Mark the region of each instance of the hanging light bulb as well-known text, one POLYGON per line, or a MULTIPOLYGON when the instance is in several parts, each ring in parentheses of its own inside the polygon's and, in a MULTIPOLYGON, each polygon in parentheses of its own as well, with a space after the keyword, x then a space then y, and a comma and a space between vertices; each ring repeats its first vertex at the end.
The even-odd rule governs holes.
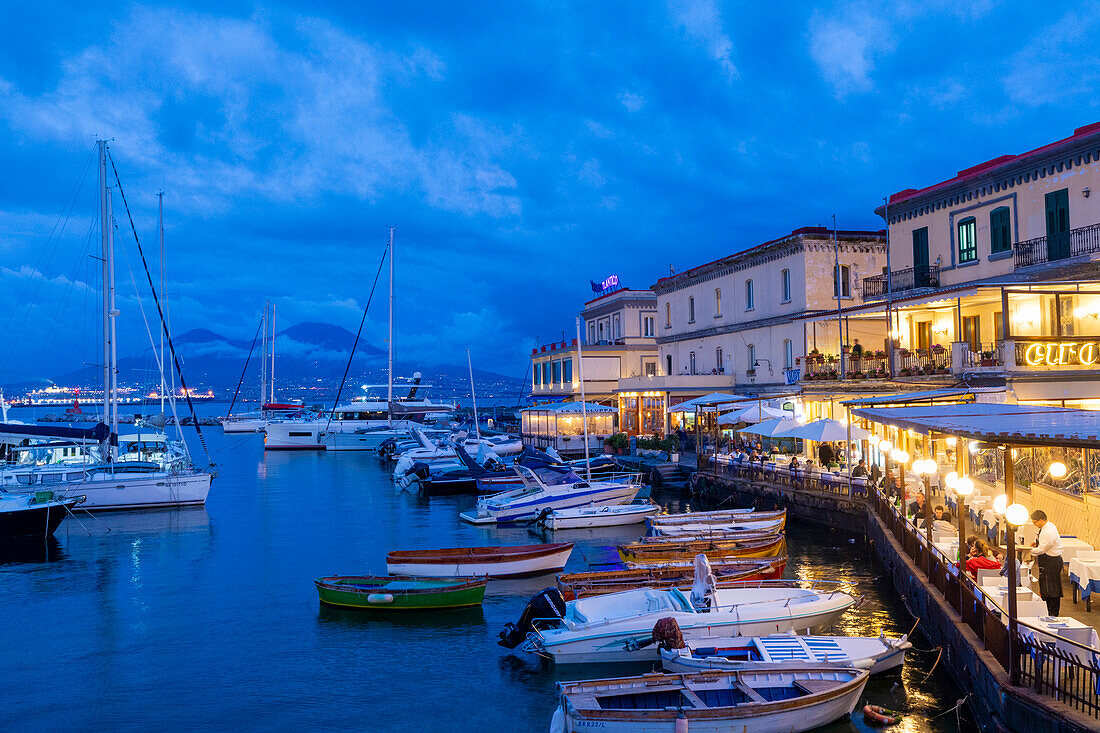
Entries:
POLYGON ((1026 507, 1018 503, 1014 503, 1005 508, 1005 517, 1006 521, 1011 525, 1018 527, 1022 526, 1029 520, 1029 513, 1026 507))
POLYGON ((908 463, 910 456, 906 451, 900 450, 894 450, 891 454, 891 459, 895 462, 902 464, 908 463))
POLYGON ((953 489, 961 497, 966 497, 973 493, 974 489, 974 482, 968 477, 960 477, 956 479, 953 489))
POLYGON ((969 452, 972 454, 977 454, 979 450, 979 444, 976 442, 971 442, 969 445, 969 452))
POLYGON ((1001 494, 995 498, 993 502, 993 510, 998 515, 1003 516, 1007 507, 1007 494, 1001 494))
POLYGON ((945 439, 946 446, 953 448, 957 445, 957 438, 953 436, 950 436, 945 439))
POLYGON ((891 451, 892 445, 888 440, 884 439, 878 443, 879 450, 885 454, 887 454, 891 451))
POLYGON ((960 477, 956 471, 951 471, 946 474, 944 478, 945 487, 955 488, 956 483, 960 477))
POLYGON ((1065 476, 1067 472, 1067 468, 1065 464, 1059 461, 1056 461, 1050 465, 1049 472, 1052 477, 1060 479, 1065 476))

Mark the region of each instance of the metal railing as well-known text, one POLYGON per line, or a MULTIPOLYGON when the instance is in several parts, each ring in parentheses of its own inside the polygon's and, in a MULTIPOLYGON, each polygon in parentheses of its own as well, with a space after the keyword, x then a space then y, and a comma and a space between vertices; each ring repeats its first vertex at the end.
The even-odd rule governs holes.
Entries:
POLYGON ((702 467, 693 477, 705 478, 706 474, 724 476, 752 482, 760 482, 798 490, 852 500, 861 500, 867 496, 869 484, 865 477, 854 477, 850 481, 846 473, 838 474, 800 468, 792 471, 787 465, 768 465, 759 463, 722 461, 720 456, 716 462, 712 456, 709 467, 702 467))
POLYGON ((1100 223, 1015 243, 1014 248, 1014 266, 1018 268, 1075 257, 1081 255, 1100 252, 1100 223))
POLYGON ((934 375, 938 374, 943 375, 949 373, 951 368, 951 351, 944 347, 938 348, 934 347, 930 349, 902 350, 897 355, 898 370, 897 375, 901 377, 934 375))
POLYGON ((961 352, 961 364, 955 365, 963 369, 969 369, 985 367, 999 367, 1004 365, 1001 346, 1003 342, 994 342, 996 343, 972 345, 964 342, 961 352))
MULTIPOLYGON (((870 492, 870 501, 877 515, 916 565, 927 572, 929 580, 1006 671, 1011 669, 1012 646, 1005 619, 1007 612, 995 599, 960 570, 958 564, 927 542, 920 530, 902 514, 902 510, 876 489, 870 492)), ((1015 641, 1015 665, 1019 683, 1040 694, 1049 696, 1089 716, 1100 719, 1100 651, 1064 637, 1052 638, 1048 632, 1017 620, 1017 631, 1015 641)))
MULTIPOLYGON (((930 264, 894 271, 889 274, 889 292, 893 294, 920 288, 935 288, 940 286, 940 267, 936 264, 930 264)), ((886 274, 863 277, 862 286, 864 299, 879 298, 885 297, 888 291, 886 274)))

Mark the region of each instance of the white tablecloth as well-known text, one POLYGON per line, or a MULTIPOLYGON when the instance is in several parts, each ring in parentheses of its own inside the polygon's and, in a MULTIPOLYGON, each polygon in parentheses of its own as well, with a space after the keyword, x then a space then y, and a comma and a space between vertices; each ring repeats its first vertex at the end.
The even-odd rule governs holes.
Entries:
POLYGON ((1094 548, 1086 542, 1075 537, 1068 537, 1062 536, 1063 553, 1062 551, 1063 562, 1067 563, 1076 557, 1077 551, 1092 551, 1094 548))
POLYGON ((1071 582, 1078 586, 1081 598, 1086 599, 1095 591, 1100 591, 1100 560, 1085 561, 1075 557, 1069 561, 1069 573, 1071 582))
POLYGON ((1100 638, 1094 628, 1072 618, 1068 617, 1059 617, 1058 622, 1050 623, 1039 620, 1043 617, 1019 617, 1019 621, 1037 629, 1033 630, 1026 627, 1021 627, 1021 633, 1028 634, 1033 634, 1041 641, 1053 642, 1060 650, 1075 657, 1084 664, 1089 664, 1089 656, 1094 660, 1100 659, 1100 638), (1089 655, 1078 647, 1065 643, 1066 639, 1096 650, 1095 654, 1089 655))

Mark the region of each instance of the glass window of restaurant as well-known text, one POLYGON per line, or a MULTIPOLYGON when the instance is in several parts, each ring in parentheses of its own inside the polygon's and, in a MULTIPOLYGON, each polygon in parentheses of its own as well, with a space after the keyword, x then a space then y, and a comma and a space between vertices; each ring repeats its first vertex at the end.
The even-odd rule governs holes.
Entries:
POLYGON ((559 359, 552 362, 553 366, 553 384, 560 384, 562 380, 561 381, 562 371, 562 363, 559 359))
POLYGON ((563 384, 572 384, 573 379, 572 376, 572 359, 566 359, 562 361, 562 376, 563 384))
POLYGON ((663 426, 663 421, 664 411, 662 398, 658 397, 643 397, 643 415, 642 431, 648 434, 653 433, 661 433, 663 426))
POLYGON ((537 387, 541 386, 542 382, 541 377, 541 371, 540 364, 536 362, 533 367, 532 372, 532 383, 533 387, 537 387))
POLYGON ((638 431, 638 397, 626 397, 622 399, 623 406, 621 418, 623 422, 622 427, 625 432, 634 433, 638 431))
POLYGON ((552 383, 551 380, 551 365, 550 361, 546 361, 542 363, 542 383, 548 386, 552 383))

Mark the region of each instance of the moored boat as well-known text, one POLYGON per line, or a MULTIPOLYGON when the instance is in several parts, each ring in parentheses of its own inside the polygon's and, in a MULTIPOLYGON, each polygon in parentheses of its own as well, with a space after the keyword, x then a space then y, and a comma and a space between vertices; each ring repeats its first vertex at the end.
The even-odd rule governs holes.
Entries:
POLYGON ((384 610, 437 610, 481 605, 488 579, 466 577, 444 578, 429 578, 401 576, 329 576, 316 579, 315 583, 321 602, 327 605, 349 608, 384 610))
MULTIPOLYGON (((684 562, 653 565, 644 565, 634 568, 561 574, 557 576, 557 585, 563 596, 569 599, 580 598, 640 588, 668 588, 675 585, 680 586, 690 585, 693 581, 694 563, 684 562)), ((720 562, 710 566, 718 587, 741 581, 781 579, 788 558, 784 557, 720 562)))
POLYGON ((757 511, 751 509, 720 510, 657 515, 647 522, 647 528, 651 534, 658 534, 661 528, 695 527, 736 525, 780 519, 786 521, 786 510, 764 511, 757 511))
POLYGON ((841 584, 821 581, 803 588, 798 581, 758 581, 743 587, 709 588, 704 595, 691 590, 690 595, 675 587, 668 590, 638 589, 568 601, 562 619, 530 624, 530 628, 506 627, 500 643, 518 641, 525 635, 524 651, 550 656, 557 663, 568 663, 656 661, 659 657, 658 649, 652 645, 652 630, 656 620, 670 617, 676 621, 684 639, 713 636, 760 635, 809 630, 831 622, 857 603, 857 599, 843 590, 841 584))
POLYGON ((677 560, 690 560, 699 554, 705 554, 711 558, 759 558, 774 557, 785 553, 786 543, 783 534, 770 536, 757 534, 748 534, 741 538, 733 539, 720 539, 652 541, 641 541, 619 546, 619 554, 623 561, 635 563, 660 563, 677 560))
POLYGON ((716 538, 731 537, 746 533, 777 534, 784 531, 785 523, 784 518, 753 521, 739 522, 731 522, 724 524, 681 525, 661 526, 650 530, 651 538, 658 540, 669 538, 716 538))
POLYGON ((479 499, 475 510, 459 514, 462 520, 475 524, 516 522, 534 519, 546 510, 556 510, 588 505, 617 505, 631 502, 642 487, 637 474, 605 481, 584 481, 566 466, 548 465, 533 468, 517 465, 513 469, 524 483, 521 487, 479 499))
POLYGON ((857 706, 869 676, 867 671, 848 668, 791 666, 764 670, 716 671, 694 674, 648 674, 643 676, 559 683, 560 706, 555 712, 550 731, 568 733, 596 728, 608 731, 670 733, 685 731, 713 733, 748 730, 758 733, 797 733, 825 725, 851 714, 857 706))
POLYGON ((538 517, 538 523, 552 530, 590 528, 627 525, 641 523, 661 510, 660 506, 649 501, 642 503, 635 503, 620 505, 590 505, 566 509, 548 510, 538 517))
POLYGON ((670 672, 696 672, 711 669, 729 670, 797 663, 812 664, 832 664, 855 667, 876 674, 900 667, 904 662, 906 651, 913 646, 905 636, 894 638, 882 636, 876 637, 798 636, 791 634, 776 634, 760 637, 731 637, 697 638, 681 648, 660 648, 663 669, 670 672))
POLYGON ((493 578, 509 578, 534 576, 557 572, 564 568, 573 548, 573 543, 552 543, 547 544, 501 547, 482 547, 395 551, 387 554, 387 569, 391 574, 439 577, 486 576, 493 578))
POLYGON ((71 509, 83 501, 83 497, 55 498, 52 491, 40 491, 33 495, 12 495, 0 489, 0 541, 28 538, 45 538, 51 536, 71 509))

